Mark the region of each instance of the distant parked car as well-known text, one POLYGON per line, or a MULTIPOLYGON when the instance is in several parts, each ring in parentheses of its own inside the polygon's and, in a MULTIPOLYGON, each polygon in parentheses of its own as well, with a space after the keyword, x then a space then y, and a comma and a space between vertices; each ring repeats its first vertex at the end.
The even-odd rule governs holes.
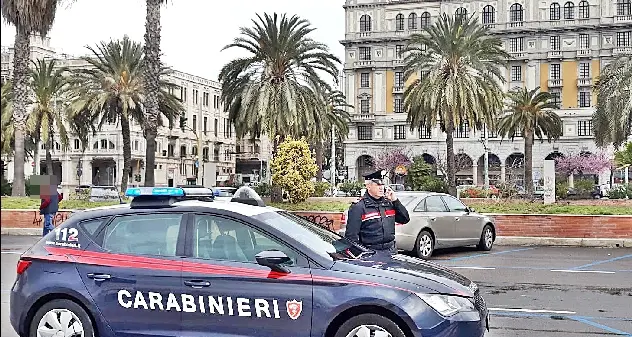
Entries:
POLYGON ((213 193, 214 191, 214 196, 215 200, 220 201, 230 201, 232 198, 237 189, 238 188, 232 187, 212 187, 213 193))
MULTIPOLYGON (((491 250, 496 238, 496 230, 493 218, 477 213, 457 199, 448 194, 429 192, 417 192, 407 191, 397 193, 397 197, 408 210, 411 218, 410 222, 406 224, 396 224, 396 240, 398 249, 414 253, 418 257, 425 259, 429 258, 436 248, 444 248, 477 245, 479 249, 487 251, 491 250)), ((340 233, 344 234, 348 217, 347 210, 343 215, 340 233)))

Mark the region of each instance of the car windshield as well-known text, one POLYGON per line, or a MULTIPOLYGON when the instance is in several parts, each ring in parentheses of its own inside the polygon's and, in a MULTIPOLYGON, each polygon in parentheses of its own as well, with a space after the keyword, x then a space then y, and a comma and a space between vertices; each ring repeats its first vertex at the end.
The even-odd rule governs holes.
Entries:
POLYGON ((336 233, 324 228, 301 217, 284 211, 276 211, 274 212, 267 212, 254 216, 255 219, 262 221, 276 229, 285 233, 289 233, 292 237, 304 245, 313 249, 316 253, 334 260, 342 260, 355 259, 372 254, 375 252, 355 244, 336 233))

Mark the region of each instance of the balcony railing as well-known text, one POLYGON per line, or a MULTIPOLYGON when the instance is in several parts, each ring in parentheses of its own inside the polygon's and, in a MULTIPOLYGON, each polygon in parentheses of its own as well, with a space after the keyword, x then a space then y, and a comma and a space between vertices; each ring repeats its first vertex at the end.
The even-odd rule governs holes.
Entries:
POLYGON ((613 55, 629 54, 632 53, 632 47, 617 47, 613 49, 613 55))
POLYGON ((402 85, 397 85, 393 87, 393 93, 396 94, 400 94, 404 92, 404 86, 402 85))
POLYGON ((578 78, 577 81, 577 86, 580 87, 591 87, 592 85, 592 78, 578 78))
POLYGON ((553 51, 548 51, 547 55, 549 59, 558 58, 562 58, 562 51, 556 50, 551 50, 553 51))
POLYGON ((372 60, 360 60, 362 61, 357 61, 353 63, 354 67, 370 67, 374 66, 374 61, 372 60))
POLYGON ((352 120, 355 122, 371 122, 375 121, 375 114, 373 113, 360 113, 358 114, 353 114, 352 116, 352 120))
POLYGON ((548 82, 548 87, 551 88, 557 88, 562 87, 563 84, 562 79, 549 79, 548 82))
POLYGON ((577 50, 576 54, 578 58, 587 57, 591 57, 592 53, 592 50, 588 49, 579 49, 581 50, 577 50))
POLYGON ((632 21, 632 15, 618 15, 614 17, 615 22, 627 22, 632 21))

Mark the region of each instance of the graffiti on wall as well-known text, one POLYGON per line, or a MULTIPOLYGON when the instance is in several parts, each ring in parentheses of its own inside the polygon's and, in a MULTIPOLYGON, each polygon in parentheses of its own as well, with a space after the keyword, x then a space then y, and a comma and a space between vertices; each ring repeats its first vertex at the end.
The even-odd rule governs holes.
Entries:
POLYGON ((313 215, 303 216, 305 219, 318 225, 326 228, 333 231, 334 229, 334 220, 330 219, 326 216, 325 215, 315 214, 317 215, 313 215))
MULTIPOLYGON (((70 213, 68 212, 57 212, 53 219, 53 224, 55 227, 59 225, 65 221, 70 213)), ((41 227, 43 224, 44 219, 43 215, 38 212, 40 211, 33 211, 33 219, 32 223, 33 227, 41 227)))

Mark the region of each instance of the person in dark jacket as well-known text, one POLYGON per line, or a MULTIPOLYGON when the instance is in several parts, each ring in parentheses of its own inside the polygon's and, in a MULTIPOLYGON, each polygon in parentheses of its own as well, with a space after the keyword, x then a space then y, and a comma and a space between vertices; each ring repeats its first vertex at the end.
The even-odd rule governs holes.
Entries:
POLYGON ((378 171, 364 176, 365 180, 366 192, 359 200, 351 205, 348 214, 347 225, 345 231, 346 238, 363 246, 378 251, 384 251, 394 254, 398 253, 395 240, 395 223, 405 224, 410 221, 409 213, 402 203, 398 200, 392 189, 385 187, 383 179, 385 171, 378 171))
POLYGON ((40 210, 40 214, 42 214, 44 218, 43 231, 43 237, 53 230, 54 230, 53 220, 55 215, 59 209, 59 203, 63 198, 63 194, 58 193, 56 188, 52 185, 41 185, 40 190, 40 197, 41 201, 40 210))

